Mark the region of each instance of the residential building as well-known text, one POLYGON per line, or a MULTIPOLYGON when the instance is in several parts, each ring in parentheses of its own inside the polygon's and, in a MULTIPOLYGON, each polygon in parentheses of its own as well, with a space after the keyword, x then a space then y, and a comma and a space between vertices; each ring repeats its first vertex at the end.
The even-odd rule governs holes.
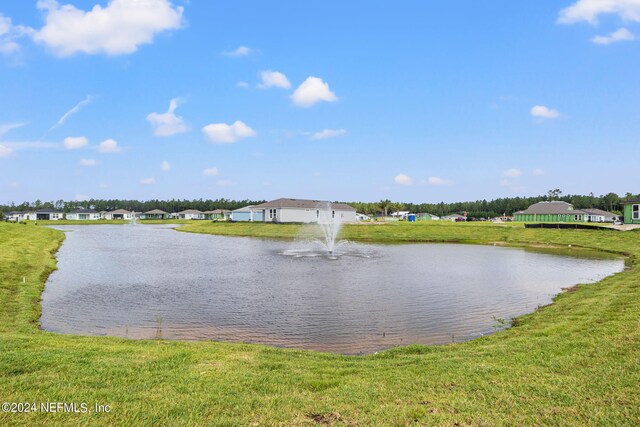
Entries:
POLYGON ((514 213, 514 221, 527 222, 587 222, 589 219, 589 213, 581 210, 574 209, 572 204, 562 201, 542 201, 529 206, 525 211, 519 211, 514 213))
POLYGON ((97 220, 101 219, 100 213, 95 210, 91 209, 76 209, 66 214, 66 220, 97 220))
POLYGON ((624 220, 623 220, 625 224, 640 224, 640 198, 637 198, 629 200, 623 202, 624 210, 624 220))
POLYGON ((43 208, 30 213, 29 211, 27 219, 35 221, 40 220, 62 220, 65 215, 61 212, 53 209, 47 208, 43 208))
POLYGON ((216 210, 212 210, 203 212, 204 218, 204 219, 215 220, 227 220, 229 219, 231 215, 231 211, 230 210, 220 209, 214 209, 216 210))
POLYGON ((199 220, 204 219, 204 215, 202 211, 197 210, 193 209, 187 209, 189 210, 184 210, 178 213, 178 219, 199 220))
POLYGON ((619 217, 616 214, 602 210, 593 208, 588 209, 581 209, 588 214, 588 222, 614 222, 619 217))
POLYGON ((313 223, 333 220, 337 220, 343 222, 355 222, 357 221, 355 208, 343 203, 334 203, 327 201, 282 198, 253 206, 249 206, 233 211, 232 215, 233 221, 253 221, 287 223, 293 222, 298 223, 313 223))
POLYGON ((140 216, 140 219, 150 219, 161 220, 169 218, 169 214, 166 212, 158 209, 154 209, 144 213, 140 216))
POLYGON ((111 220, 131 220, 134 218, 138 218, 141 214, 140 212, 136 212, 122 209, 104 213, 104 219, 111 220))

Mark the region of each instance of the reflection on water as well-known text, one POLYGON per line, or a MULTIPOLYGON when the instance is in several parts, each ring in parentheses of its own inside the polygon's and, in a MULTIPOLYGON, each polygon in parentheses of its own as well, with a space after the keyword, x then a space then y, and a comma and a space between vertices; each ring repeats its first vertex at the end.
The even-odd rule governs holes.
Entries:
POLYGON ((46 330, 64 333, 120 336, 124 337, 238 341, 346 353, 365 353, 410 343, 438 344, 469 339, 494 331, 500 318, 509 319, 548 303, 563 287, 593 282, 623 269, 623 260, 560 256, 515 248, 443 244, 370 245, 351 243, 340 248, 346 256, 309 256, 309 248, 290 242, 181 233, 162 225, 138 225, 134 227, 115 225, 63 226, 57 228, 71 231, 57 255, 59 269, 50 276, 43 294, 41 325, 46 330))

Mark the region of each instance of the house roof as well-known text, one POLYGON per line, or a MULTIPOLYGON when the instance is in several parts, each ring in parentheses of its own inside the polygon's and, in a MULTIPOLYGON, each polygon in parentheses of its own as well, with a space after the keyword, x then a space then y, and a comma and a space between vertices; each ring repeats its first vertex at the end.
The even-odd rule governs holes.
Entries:
POLYGON ((584 212, 594 215, 608 216, 613 217, 618 215, 603 210, 592 208, 588 208, 590 209, 583 209, 584 212))
POLYGON ((452 215, 448 215, 442 218, 466 218, 465 216, 458 214, 450 214, 452 215))
POLYGON ((82 209, 78 209, 68 212, 71 213, 97 213, 97 211, 93 209, 92 209, 80 208, 82 209))
POLYGON ((119 209, 114 211, 108 212, 106 213, 113 214, 127 214, 131 213, 131 211, 122 209, 119 209))
POLYGON ((38 210, 34 211, 37 213, 60 213, 62 212, 49 208, 43 208, 38 210))
POLYGON ((178 213, 180 214, 202 214, 203 212, 198 210, 190 209, 186 209, 188 210, 184 210, 180 212, 178 213))
POLYGON ((572 204, 562 201, 542 201, 529 206, 526 210, 515 212, 518 214, 579 214, 586 212, 574 209, 572 204))
POLYGON ((251 205, 247 205, 249 206, 242 207, 234 210, 231 212, 249 212, 255 206, 251 205))
POLYGON ((154 209, 147 212, 144 213, 146 214, 161 215, 167 214, 167 212, 157 209, 154 209))
POLYGON ((640 203, 640 198, 636 198, 627 200, 620 202, 623 204, 640 203))
POLYGON ((327 201, 281 198, 261 204, 253 206, 254 209, 277 208, 312 209, 326 209, 337 210, 354 211, 356 209, 347 204, 341 203, 334 203, 327 201))
POLYGON ((221 214, 228 213, 232 212, 230 210, 220 209, 216 209, 214 210, 209 210, 202 213, 207 214, 221 214))

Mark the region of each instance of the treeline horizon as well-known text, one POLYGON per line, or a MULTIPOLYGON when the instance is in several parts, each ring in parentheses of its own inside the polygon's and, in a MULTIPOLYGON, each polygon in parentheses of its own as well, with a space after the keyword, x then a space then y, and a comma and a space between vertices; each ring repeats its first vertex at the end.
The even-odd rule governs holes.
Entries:
MULTIPOLYGON (((369 215, 386 215, 398 211, 409 211, 413 213, 427 213, 439 216, 454 214, 466 214, 471 218, 487 218, 503 216, 511 216, 514 212, 522 210, 537 202, 556 200, 571 203, 575 209, 595 208, 616 213, 622 213, 622 201, 640 196, 632 193, 627 193, 623 196, 613 193, 597 196, 592 193, 588 195, 564 195, 558 188, 544 195, 525 197, 513 197, 499 198, 488 201, 484 200, 444 203, 425 203, 395 202, 387 199, 376 202, 344 202, 356 208, 357 212, 369 215)), ((189 209, 195 209, 203 211, 218 209, 234 210, 245 206, 263 203, 266 200, 233 200, 221 198, 217 199, 196 199, 192 200, 182 199, 160 200, 156 199, 147 201, 114 199, 91 199, 84 201, 41 201, 4 204, 0 204, 0 212, 36 210, 46 208, 58 210, 66 213, 76 209, 89 208, 99 211, 110 211, 121 209, 143 212, 158 209, 171 213, 189 209)))

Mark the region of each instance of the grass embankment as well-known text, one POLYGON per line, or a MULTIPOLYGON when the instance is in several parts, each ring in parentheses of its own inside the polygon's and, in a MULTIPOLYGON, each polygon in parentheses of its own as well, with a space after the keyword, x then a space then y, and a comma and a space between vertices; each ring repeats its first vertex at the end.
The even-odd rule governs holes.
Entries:
MULTIPOLYGON (((411 346, 362 357, 277 349, 262 346, 205 342, 136 341, 105 337, 86 337, 58 335, 37 330, 38 300, 44 277, 53 266, 50 253, 60 242, 62 233, 41 227, 0 224, 0 332, 0 400, 18 402, 85 402, 111 405, 111 413, 73 414, 0 414, 0 425, 24 424, 111 425, 404 425, 409 424, 446 425, 638 425, 640 419, 640 272, 635 264, 640 253, 640 233, 579 230, 532 230, 514 226, 397 224, 376 226, 346 226, 344 238, 386 241, 450 241, 582 246, 630 254, 633 265, 628 271, 559 296, 552 305, 519 319, 517 327, 466 343, 435 347, 411 346)), ((299 231, 296 225, 195 223, 186 230, 232 235, 295 236, 299 231)))

